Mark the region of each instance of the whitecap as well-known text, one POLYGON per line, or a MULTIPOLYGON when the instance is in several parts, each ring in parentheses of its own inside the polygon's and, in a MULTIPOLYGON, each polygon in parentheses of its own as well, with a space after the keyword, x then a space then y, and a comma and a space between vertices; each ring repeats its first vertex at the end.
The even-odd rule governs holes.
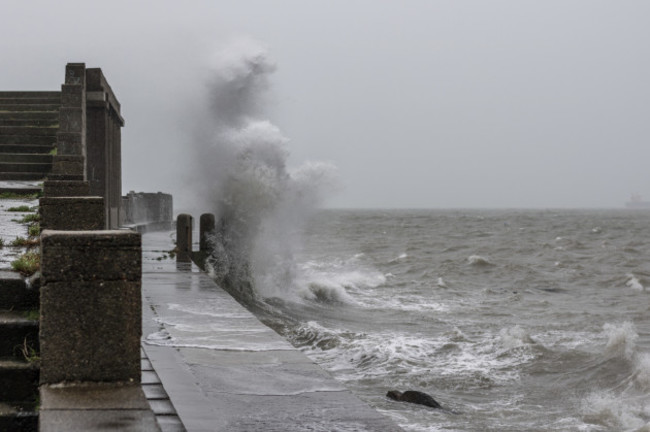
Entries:
POLYGON ((533 343, 533 341, 528 332, 518 325, 508 328, 504 328, 500 330, 499 335, 501 344, 504 349, 508 350, 516 348, 533 343))
POLYGON ((634 276, 636 275, 631 274, 627 274, 626 277, 627 279, 625 285, 629 288, 639 291, 644 291, 644 286, 640 283, 639 279, 634 276))
POLYGON ((605 349, 605 353, 609 355, 623 356, 628 360, 632 358, 636 351, 636 343, 639 337, 634 326, 631 322, 625 322, 618 325, 607 323, 603 326, 603 331, 608 340, 605 349))
POLYGON ((468 260, 471 265, 482 266, 490 266, 495 265, 491 262, 490 262, 488 258, 478 255, 472 255, 468 257, 468 260))

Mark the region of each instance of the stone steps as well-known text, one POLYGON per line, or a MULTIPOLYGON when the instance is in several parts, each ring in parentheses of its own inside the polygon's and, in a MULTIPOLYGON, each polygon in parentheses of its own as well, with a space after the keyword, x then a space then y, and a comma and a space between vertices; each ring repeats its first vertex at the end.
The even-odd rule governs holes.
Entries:
POLYGON ((29 137, 43 136, 54 137, 55 139, 59 128, 53 127, 27 126, 0 126, 0 134, 4 135, 17 136, 31 136, 29 137))
POLYGON ((41 119, 37 118, 31 119, 8 119, 0 117, 0 127, 17 127, 36 126, 46 128, 51 127, 58 128, 59 120, 58 118, 54 119, 41 119))
POLYGON ((36 173, 23 173, 19 172, 17 173, 10 172, 6 173, 0 173, 0 180, 5 181, 9 180, 22 181, 39 181, 44 180, 44 176, 40 174, 36 173))
POLYGON ((54 146, 57 141, 55 133, 54 135, 43 135, 39 136, 23 135, 0 135, 0 144, 26 144, 47 145, 54 146))
POLYGON ((0 91, 0 180, 43 180, 52 170, 52 158, 49 154, 56 144, 59 127, 59 111, 61 104, 61 92, 42 92, 0 91))
POLYGON ((37 173, 41 175, 40 179, 44 177, 51 171, 51 163, 40 163, 18 162, 0 162, 0 172, 5 173, 37 173))
POLYGON ((18 273, 11 271, 0 271, 0 309, 18 311, 26 311, 38 309, 39 305, 39 290, 35 287, 28 287, 23 277, 18 273))
POLYGON ((0 271, 0 431, 38 431, 38 425, 38 388, 40 371, 38 361, 34 356, 39 351, 39 321, 28 315, 28 311, 36 311, 39 307, 39 291, 37 287, 30 288, 21 274, 9 271, 0 271))
POLYGON ((38 413, 30 406, 16 406, 0 403, 0 431, 7 432, 38 432, 38 413))
POLYGON ((8 163, 31 164, 43 164, 50 165, 52 162, 53 156, 49 154, 35 153, 0 153, 0 163, 8 163))
POLYGON ((0 91, 0 99, 21 98, 25 99, 34 98, 50 98, 60 100, 61 95, 60 91, 0 91))
POLYGON ((39 324, 38 320, 30 319, 25 311, 15 312, 17 311, 0 310, 0 358, 9 358, 24 359, 26 351, 29 355, 30 351, 38 352, 39 346, 39 339, 38 335, 39 329, 39 324))
POLYGON ((19 405, 28 405, 36 402, 38 393, 39 377, 39 369, 37 364, 31 362, 12 359, 0 359, 0 402, 14 406, 19 405))
POLYGON ((54 147, 53 145, 24 144, 0 144, 0 155, 5 153, 16 154, 50 154, 54 147))

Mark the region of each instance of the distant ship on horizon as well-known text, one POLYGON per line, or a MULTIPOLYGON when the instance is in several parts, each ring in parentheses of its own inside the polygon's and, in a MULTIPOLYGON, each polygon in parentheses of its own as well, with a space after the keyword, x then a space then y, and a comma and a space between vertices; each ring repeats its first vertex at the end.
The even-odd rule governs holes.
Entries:
POLYGON ((625 203, 626 208, 639 209, 650 209, 650 201, 644 201, 641 195, 637 193, 631 195, 630 200, 625 203))

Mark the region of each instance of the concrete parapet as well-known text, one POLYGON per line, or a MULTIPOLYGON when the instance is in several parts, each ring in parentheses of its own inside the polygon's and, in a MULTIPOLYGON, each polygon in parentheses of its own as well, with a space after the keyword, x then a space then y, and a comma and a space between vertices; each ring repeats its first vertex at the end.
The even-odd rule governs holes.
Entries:
POLYGON ((40 380, 42 384, 78 381, 87 382, 140 382, 141 298, 141 238, 139 234, 127 231, 45 231, 41 234, 41 310, 40 333, 42 366, 40 380))
POLYGON ((104 207, 104 201, 102 197, 89 197, 85 196, 67 197, 58 196, 60 197, 44 197, 40 198, 39 207, 39 212, 41 219, 41 228, 46 229, 69 230, 77 231, 90 230, 101 230, 106 227, 106 223, 104 207))
POLYGON ((188 214, 180 214, 177 218, 177 233, 176 240, 177 256, 177 261, 182 262, 192 262, 192 237, 193 217, 188 214))

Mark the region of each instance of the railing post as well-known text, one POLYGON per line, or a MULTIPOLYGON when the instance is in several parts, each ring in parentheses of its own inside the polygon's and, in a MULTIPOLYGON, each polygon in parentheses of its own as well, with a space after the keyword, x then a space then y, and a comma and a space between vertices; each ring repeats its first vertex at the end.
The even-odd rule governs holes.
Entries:
POLYGON ((209 236, 214 234, 215 228, 215 218, 214 214, 205 213, 200 216, 200 230, 199 249, 202 254, 209 254, 210 246, 209 236))

